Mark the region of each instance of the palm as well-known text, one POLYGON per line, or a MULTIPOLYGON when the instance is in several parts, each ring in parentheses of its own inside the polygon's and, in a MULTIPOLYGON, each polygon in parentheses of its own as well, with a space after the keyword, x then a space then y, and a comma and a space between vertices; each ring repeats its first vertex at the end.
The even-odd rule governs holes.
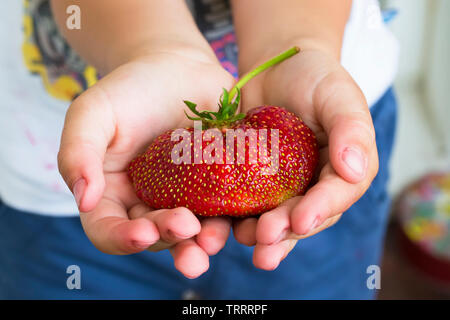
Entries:
POLYGON ((105 154, 104 167, 107 190, 106 197, 110 191, 129 209, 129 205, 138 203, 126 174, 127 165, 136 155, 145 149, 156 136, 170 129, 188 125, 189 121, 184 114, 185 107, 182 100, 189 99, 196 101, 202 106, 214 106, 222 88, 233 81, 232 77, 216 64, 203 65, 190 61, 180 61, 179 57, 173 57, 169 55, 161 55, 145 61, 133 62, 118 69, 100 82, 97 89, 103 91, 111 103, 109 118, 116 120, 116 128, 115 135, 105 154), (111 181, 122 181, 117 186, 111 181))
POLYGON ((303 52, 285 61, 275 68, 269 70, 264 74, 254 79, 242 90, 243 102, 242 108, 245 111, 262 104, 271 104, 281 106, 295 113, 314 131, 318 138, 321 145, 327 144, 327 138, 319 121, 312 98, 314 93, 317 88, 317 83, 332 72, 343 72, 336 64, 336 62, 319 52, 303 52))
MULTIPOLYGON (((73 130, 78 132, 91 131, 96 132, 79 138, 76 144, 84 144, 96 150, 85 155, 75 155, 80 161, 89 162, 87 190, 80 205, 82 223, 87 235, 100 250, 108 253, 121 254, 138 252, 148 247, 152 250, 171 249, 176 267, 188 277, 195 277, 207 267, 207 254, 214 254, 224 245, 230 225, 227 219, 216 219, 206 222, 201 222, 188 210, 183 208, 153 211, 138 199, 127 176, 127 166, 134 157, 145 149, 155 137, 167 130, 187 125, 189 121, 184 114, 183 99, 194 101, 201 106, 215 106, 223 87, 230 87, 234 80, 218 63, 198 61, 173 54, 165 53, 146 57, 122 66, 106 76, 76 100, 68 111, 65 132, 73 130), (202 230, 216 229, 217 239, 208 239, 202 236, 202 230), (190 252, 188 260, 197 262, 198 267, 185 261, 186 252, 190 252)), ((63 134, 61 150, 70 150, 67 146, 72 144, 63 134)), ((64 164, 69 158, 63 151, 60 161, 64 164)), ((72 162, 76 160, 72 152, 72 162)))
POLYGON ((254 252, 254 264, 264 269, 273 269, 295 245, 296 240, 310 236, 334 224, 345 210, 360 198, 376 174, 378 161, 373 129, 366 102, 362 93, 350 76, 335 59, 320 51, 306 50, 295 56, 250 82, 242 89, 243 103, 242 107, 245 111, 257 106, 267 104, 282 106, 298 115, 315 132, 320 148, 320 160, 317 180, 304 196, 299 196, 287 201, 279 207, 262 215, 259 219, 249 218, 234 225, 235 237, 242 243, 249 245, 256 245, 254 252), (366 168, 359 172, 350 169, 344 158, 348 151, 353 148, 361 150, 366 156, 366 168))
POLYGON ((183 103, 185 99, 195 101, 201 106, 215 106, 223 86, 229 86, 233 81, 232 76, 216 64, 206 64, 189 60, 181 62, 179 57, 173 57, 169 55, 161 55, 145 61, 133 62, 116 70, 101 81, 98 85, 98 89, 103 91, 111 104, 109 117, 116 121, 114 138, 107 150, 105 160, 105 170, 114 172, 123 171, 132 158, 152 141, 157 136, 167 130, 190 124, 184 113, 186 109, 183 103))
MULTIPOLYGON (((245 87, 242 92, 243 100, 242 110, 245 112, 259 105, 274 105, 283 107, 299 116, 315 134, 319 142, 320 160, 318 172, 324 172, 324 174, 331 174, 333 170, 330 162, 328 146, 329 142, 328 137, 321 124, 313 99, 308 98, 314 95, 317 88, 316 86, 319 81, 330 74, 334 70, 329 68, 336 63, 324 55, 314 52, 303 53, 285 61, 275 69, 273 71, 269 69, 266 74, 256 78, 245 87), (281 80, 278 75, 283 75, 281 80)), ((322 174, 322 179, 327 177, 322 174)))

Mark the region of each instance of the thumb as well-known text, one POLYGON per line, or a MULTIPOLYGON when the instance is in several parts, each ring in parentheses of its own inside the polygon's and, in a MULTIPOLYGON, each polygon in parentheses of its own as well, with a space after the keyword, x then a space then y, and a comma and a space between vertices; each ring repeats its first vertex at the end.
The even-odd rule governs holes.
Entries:
POLYGON ((342 178, 351 183, 359 183, 365 181, 371 181, 374 177, 378 169, 378 160, 374 129, 371 116, 364 96, 362 92, 350 76, 346 72, 342 70, 323 79, 317 86, 314 94, 316 110, 319 121, 323 127, 329 139, 329 152, 331 164, 335 170, 342 178))
POLYGON ((108 98, 100 88, 94 86, 76 99, 69 108, 66 114, 65 122, 62 134, 60 148, 58 155, 58 164, 59 170, 62 176, 69 188, 73 193, 79 209, 82 212, 90 211, 95 208, 102 196, 105 186, 105 181, 103 171, 103 162, 106 149, 114 134, 114 120, 108 98))

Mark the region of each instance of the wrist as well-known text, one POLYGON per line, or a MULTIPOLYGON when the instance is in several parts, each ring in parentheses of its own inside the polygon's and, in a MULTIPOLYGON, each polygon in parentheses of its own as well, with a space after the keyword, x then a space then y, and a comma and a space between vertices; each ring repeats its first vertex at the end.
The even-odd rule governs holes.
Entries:
POLYGON ((107 60, 106 66, 107 72, 109 72, 124 64, 136 61, 148 60, 149 58, 164 54, 177 56, 181 58, 204 63, 219 63, 213 51, 206 41, 193 41, 192 39, 177 37, 161 37, 159 38, 149 39, 137 45, 128 48, 120 49, 116 52, 110 54, 107 60))

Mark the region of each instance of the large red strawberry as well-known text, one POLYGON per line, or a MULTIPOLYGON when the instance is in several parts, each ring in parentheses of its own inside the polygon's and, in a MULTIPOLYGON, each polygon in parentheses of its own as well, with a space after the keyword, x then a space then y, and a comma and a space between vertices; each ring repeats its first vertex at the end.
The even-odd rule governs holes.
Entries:
POLYGON ((174 130, 169 131, 156 138, 144 153, 136 158, 130 163, 128 172, 138 197, 154 209, 181 207, 186 207, 198 215, 209 216, 225 215, 239 217, 259 214, 274 208, 287 199, 304 193, 312 178, 318 162, 318 146, 314 133, 297 116, 283 108, 274 106, 260 106, 249 111, 247 115, 241 114, 235 115, 240 99, 239 89, 254 75, 298 52, 298 48, 293 48, 256 69, 249 78, 244 77, 229 93, 225 89, 217 112, 197 112, 195 104, 185 101, 189 108, 199 118, 188 118, 202 121, 203 130, 194 135, 194 128, 187 128, 182 139, 187 139, 190 149, 178 153, 184 160, 174 159, 174 150, 180 149, 180 140, 173 139, 174 130), (211 150, 216 137, 211 137, 211 128, 218 128, 217 134, 223 133, 223 137, 216 136, 222 146, 209 153, 213 157, 208 159, 202 157, 204 150, 211 150), (248 138, 244 140, 245 144, 239 144, 239 139, 230 135, 232 139, 227 140, 227 134, 239 132, 244 133, 252 133, 255 139, 248 138), (234 153, 230 154, 226 143, 234 149, 234 153), (233 93, 237 93, 236 99, 232 101, 233 93), (195 142, 202 149, 194 148, 195 142), (244 150, 237 150, 240 145, 244 150))

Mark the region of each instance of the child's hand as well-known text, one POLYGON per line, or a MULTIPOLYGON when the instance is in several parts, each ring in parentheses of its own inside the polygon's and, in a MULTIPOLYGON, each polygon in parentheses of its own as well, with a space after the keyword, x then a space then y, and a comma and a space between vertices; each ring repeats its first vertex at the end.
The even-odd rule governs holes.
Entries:
POLYGON ((320 175, 316 184, 302 197, 296 197, 287 201, 281 206, 262 215, 259 219, 251 218, 240 221, 233 226, 236 239, 243 244, 255 246, 253 260, 256 267, 269 270, 275 269, 293 248, 298 240, 315 234, 335 224, 346 210, 362 196, 374 178, 378 170, 378 159, 374 131, 368 106, 360 89, 335 58, 316 48, 302 52, 249 82, 242 91, 243 111, 262 104, 268 104, 286 107, 297 114, 315 133, 319 141, 320 149, 320 175))
POLYGON ((68 110, 58 158, 60 171, 66 182, 75 195, 80 211, 81 221, 87 236, 99 250, 112 254, 125 254, 136 253, 146 249, 153 250, 170 249, 177 269, 189 278, 197 277, 209 268, 209 255, 215 254, 224 246, 229 234, 231 220, 224 218, 213 218, 200 221, 188 209, 182 208, 152 211, 136 197, 126 172, 127 164, 157 136, 167 130, 190 124, 184 114, 183 99, 195 101, 202 106, 215 106, 223 87, 231 87, 234 80, 211 56, 184 49, 178 52, 173 50, 151 53, 123 65, 109 74, 75 100, 68 110))

